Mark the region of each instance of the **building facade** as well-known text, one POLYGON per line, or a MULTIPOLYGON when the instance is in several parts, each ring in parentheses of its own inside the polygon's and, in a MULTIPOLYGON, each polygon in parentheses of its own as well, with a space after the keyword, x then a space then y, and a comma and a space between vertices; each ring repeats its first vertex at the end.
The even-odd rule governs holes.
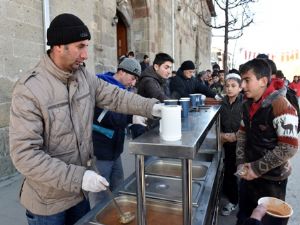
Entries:
POLYGON ((92 36, 89 46, 89 58, 87 62, 87 67, 91 72, 96 73, 107 71, 115 71, 119 56, 123 55, 130 51, 134 51, 137 59, 141 60, 144 54, 149 55, 152 61, 157 52, 166 52, 175 58, 175 70, 185 60, 193 60, 200 70, 210 68, 211 29, 203 24, 201 18, 210 19, 215 14, 212 0, 63 0, 0 0, 0 111, 0 180, 16 172, 10 160, 8 140, 9 111, 13 86, 16 80, 26 71, 34 67, 47 48, 45 44, 45 32, 51 20, 57 15, 64 12, 72 13, 80 17, 89 28, 92 36))

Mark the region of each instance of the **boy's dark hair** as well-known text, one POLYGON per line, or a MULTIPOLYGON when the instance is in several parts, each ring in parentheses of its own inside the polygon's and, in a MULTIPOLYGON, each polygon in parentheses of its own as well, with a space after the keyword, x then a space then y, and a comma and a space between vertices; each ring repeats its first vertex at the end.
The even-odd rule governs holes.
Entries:
POLYGON ((267 62, 267 61, 263 59, 256 58, 247 62, 240 67, 240 73, 241 75, 246 73, 251 70, 252 70, 258 80, 259 79, 267 76, 269 83, 271 79, 271 70, 270 66, 267 62))
POLYGON ((219 77, 219 72, 220 71, 214 70, 211 76, 213 77, 217 77, 215 76, 219 77))
POLYGON ((271 69, 271 73, 272 75, 277 73, 277 69, 276 65, 273 60, 269 59, 265 59, 266 61, 269 65, 271 69))
POLYGON ((133 51, 129 51, 131 52, 128 52, 127 57, 130 56, 134 57, 135 55, 133 51))
POLYGON ((240 75, 240 72, 236 69, 232 68, 234 69, 229 70, 228 73, 234 73, 240 75))
POLYGON ((261 53, 257 55, 256 58, 265 59, 269 59, 269 56, 263 53, 261 53))
POLYGON ((145 60, 146 59, 150 57, 148 55, 144 55, 143 59, 145 60))
POLYGON ((277 70, 276 74, 276 78, 283 79, 284 79, 284 75, 282 71, 281 70, 277 70))
POLYGON ((220 68, 220 67, 216 62, 212 67, 213 70, 218 70, 219 72, 220 68))
POLYGON ((153 65, 158 64, 156 65, 160 65, 159 66, 168 61, 174 63, 174 62, 173 58, 169 55, 165 53, 158 53, 158 55, 157 53, 153 62, 153 65))

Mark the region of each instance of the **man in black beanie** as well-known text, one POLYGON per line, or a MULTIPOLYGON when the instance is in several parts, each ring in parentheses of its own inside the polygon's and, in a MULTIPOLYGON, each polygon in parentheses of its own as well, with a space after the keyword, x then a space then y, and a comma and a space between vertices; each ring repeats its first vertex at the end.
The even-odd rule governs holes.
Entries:
POLYGON ((65 13, 58 16, 54 18, 49 27, 47 31, 47 43, 51 48, 49 53, 50 57, 57 66, 64 71, 69 72, 78 69, 81 64, 88 58, 88 43, 91 38, 89 30, 85 24, 77 17, 74 15, 65 13))
POLYGON ((176 76, 171 80, 170 85, 171 96, 174 98, 178 99, 182 97, 189 97, 190 94, 199 93, 203 94, 208 97, 214 98, 216 97, 216 93, 215 93, 209 89, 206 85, 202 84, 199 80, 194 77, 195 71, 195 67, 194 63, 190 60, 187 60, 182 63, 180 67, 177 71, 176 76))
POLYGON ((147 99, 135 94, 128 92, 97 78, 86 70, 84 62, 88 57, 88 45, 91 37, 88 27, 75 15, 65 13, 54 18, 47 32, 48 43, 51 47, 34 69, 24 74, 17 82, 13 91, 10 116, 10 154, 15 167, 25 178, 21 188, 20 197, 21 204, 26 208, 26 214, 29 225, 69 225, 73 224, 90 210, 89 202, 86 197, 89 192, 99 192, 106 189, 109 183, 98 173, 102 171, 93 171, 94 167, 92 139, 92 123, 95 106, 120 113, 141 115, 150 118, 160 116, 160 105, 154 103, 159 101, 155 99, 147 99))

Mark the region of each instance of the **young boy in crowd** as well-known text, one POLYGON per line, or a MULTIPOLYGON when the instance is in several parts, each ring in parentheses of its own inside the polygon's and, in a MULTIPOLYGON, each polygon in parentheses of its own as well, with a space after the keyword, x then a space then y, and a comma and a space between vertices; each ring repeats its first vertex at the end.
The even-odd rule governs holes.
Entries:
POLYGON ((223 90, 223 86, 220 82, 219 72, 217 71, 213 71, 212 75, 213 83, 209 86, 211 90, 218 94, 222 94, 223 90))
POLYGON ((235 152, 237 143, 236 134, 239 128, 241 120, 242 104, 242 95, 240 94, 241 88, 241 78, 238 74, 232 73, 226 76, 225 81, 225 86, 224 86, 226 95, 224 97, 222 102, 221 113, 221 140, 223 144, 225 156, 224 161, 224 170, 223 191, 229 202, 224 206, 221 212, 222 216, 227 216, 231 214, 232 211, 236 209, 238 202, 238 183, 237 178, 234 174, 236 171, 236 156, 235 152))
POLYGON ((285 88, 277 89, 274 85, 270 85, 271 81, 271 70, 267 62, 262 59, 254 59, 242 65, 240 69, 242 80, 242 87, 247 100, 243 105, 241 125, 237 135, 237 141, 236 158, 241 177, 239 193, 239 208, 237 224, 243 224, 246 218, 250 216, 252 211, 256 207, 258 199, 265 196, 276 197, 285 200, 287 179, 291 172, 291 167, 288 160, 295 154, 298 148, 298 137, 297 133, 298 119, 295 108, 289 102, 285 97, 285 88))

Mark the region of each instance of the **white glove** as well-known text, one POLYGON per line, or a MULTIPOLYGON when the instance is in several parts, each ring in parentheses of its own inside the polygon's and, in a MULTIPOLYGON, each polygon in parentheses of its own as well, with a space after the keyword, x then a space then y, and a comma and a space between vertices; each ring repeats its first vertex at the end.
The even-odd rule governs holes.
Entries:
POLYGON ((153 104, 155 105, 153 106, 151 114, 155 117, 161 117, 161 114, 162 104, 158 103, 157 104, 153 104))
POLYGON ((109 185, 109 184, 106 179, 95 172, 91 170, 86 170, 83 176, 82 185, 82 189, 86 191, 95 192, 99 192, 105 190, 109 185))
POLYGON ((133 115, 133 116, 132 120, 133 124, 139 124, 145 126, 147 126, 146 121, 147 123, 147 118, 145 117, 139 116, 137 115, 133 115))

